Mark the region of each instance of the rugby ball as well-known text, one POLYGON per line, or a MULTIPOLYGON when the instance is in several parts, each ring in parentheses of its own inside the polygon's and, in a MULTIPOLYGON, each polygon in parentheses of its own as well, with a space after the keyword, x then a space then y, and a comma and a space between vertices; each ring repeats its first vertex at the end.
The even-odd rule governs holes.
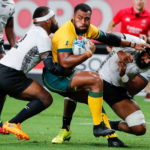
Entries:
POLYGON ((72 50, 74 55, 79 55, 85 53, 85 52, 90 50, 90 41, 86 38, 82 36, 79 36, 74 40, 72 50))

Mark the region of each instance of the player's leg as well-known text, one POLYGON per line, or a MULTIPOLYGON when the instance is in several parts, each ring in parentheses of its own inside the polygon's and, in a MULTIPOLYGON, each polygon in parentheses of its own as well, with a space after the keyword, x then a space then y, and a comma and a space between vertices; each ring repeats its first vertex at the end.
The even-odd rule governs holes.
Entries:
MULTIPOLYGON (((70 140, 71 136, 70 124, 72 119, 73 114, 75 110, 76 105, 76 101, 73 100, 73 99, 66 97, 64 101, 64 110, 62 123, 62 127, 56 137, 53 138, 52 141, 53 144, 60 144, 64 142, 65 141, 70 140)), ((124 147, 128 146, 126 145, 119 139, 118 139, 116 134, 114 134, 116 133, 112 134, 106 137, 108 140, 108 146, 111 147, 124 147)), ((107 127, 111 129, 110 124, 109 126, 109 121, 105 112, 103 108, 103 110, 102 114, 103 120, 104 122, 107 127)), ((86 97, 82 99, 83 98, 78 99, 79 102, 87 104, 87 102, 82 100, 84 99, 88 99, 86 97)), ((80 95, 84 93, 82 92, 75 95, 80 95)), ((75 97, 73 96, 72 96, 73 98, 75 97)))
POLYGON ((126 99, 124 100, 123 100, 117 103, 112 106, 113 109, 119 117, 120 117, 124 120, 126 121, 119 121, 116 123, 117 127, 116 129, 120 130, 118 131, 123 131, 129 133, 137 135, 141 135, 145 134, 146 130, 145 123, 144 115, 137 104, 134 101, 126 99))
MULTIPOLYGON (((8 132, 5 133, 4 129, 2 127, 3 124, 1 119, 1 115, 4 103, 5 103, 5 95, 1 94, 0 95, 0 133, 5 134, 8 132)), ((4 40, 0 41, 0 59, 3 57, 5 52, 4 51, 4 46, 3 48, 4 41, 2 41, 4 40)))
POLYGON ((6 96, 5 94, 1 94, 0 92, 0 133, 3 134, 10 134, 2 128, 3 124, 1 117, 2 112, 3 108, 5 102, 6 96))
MULTIPOLYGON (((64 93, 71 93, 71 95, 76 94, 76 96, 75 100, 81 98, 81 95, 75 93, 81 91, 87 92, 86 93, 86 98, 83 98, 86 102, 88 98, 88 94, 87 90, 90 90, 94 93, 99 94, 102 89, 102 88, 100 85, 99 76, 97 73, 87 72, 82 72, 76 73, 67 77, 62 78, 62 77, 56 75, 49 72, 45 70, 43 74, 43 82, 47 88, 51 91, 58 93, 64 96, 63 92, 64 93), (96 88, 96 92, 95 90, 96 88), (94 91, 92 91, 93 89, 94 91)), ((97 107, 95 112, 97 111, 99 115, 96 114, 96 118, 97 116, 98 116, 98 119, 97 118, 95 119, 99 120, 99 123, 101 122, 100 120, 102 120, 102 116, 99 116, 101 115, 102 108, 102 97, 97 98, 93 97, 90 100, 93 98, 93 99, 97 99, 95 101, 93 100, 93 105, 95 102, 96 107, 97 107), (96 110, 99 108, 100 108, 100 110, 96 110), (96 103, 97 101, 98 105, 96 103)), ((102 132, 110 134, 111 133, 115 131, 111 130, 107 130, 106 128, 105 132, 103 129, 102 132)), ((102 127, 100 126, 98 129, 99 129, 102 127)), ((69 97, 71 98, 73 97, 69 97)))
POLYGON ((103 136, 108 135, 113 133, 114 131, 109 129, 105 127, 104 128, 104 123, 102 121, 102 113, 103 95, 103 82, 100 78, 98 73, 93 72, 89 72, 83 71, 84 72, 75 73, 74 78, 73 76, 72 80, 70 84, 70 87, 76 89, 76 90, 85 89, 85 90, 89 89, 88 96, 88 105, 90 109, 92 116, 94 127, 93 131, 94 135, 94 136, 98 137, 99 136, 103 136))
MULTIPOLYGON (((118 137, 116 133, 113 133, 113 134, 106 136, 106 137, 108 141, 108 146, 111 147, 127 147, 127 145, 122 142, 118 137)), ((111 127, 109 121, 109 120, 103 107, 102 113, 102 117, 104 122, 106 126, 106 127, 111 129, 111 127)))
MULTIPOLYGON (((4 95, 0 93, 0 127, 2 127, 2 125, 1 116, 4 104, 5 103, 6 95, 4 95)), ((1 132, 0 131, 0 133, 1 133, 1 132)))
POLYGON ((132 80, 128 82, 126 86, 128 90, 129 93, 134 96, 135 95, 144 89, 148 83, 148 80, 144 79, 147 78, 141 75, 136 76, 133 80, 132 80))
MULTIPOLYGON (((125 122, 121 122, 119 121, 115 122, 116 131, 118 129, 125 132, 136 134, 144 134, 146 130, 145 126, 145 122, 143 113, 141 112, 139 107, 134 101, 130 100, 132 98, 126 93, 128 93, 126 89, 121 87, 117 87, 105 81, 104 84, 104 98, 105 100, 116 113, 118 116, 124 120, 126 120, 125 122)), ((112 129, 113 128, 112 126, 112 122, 111 125, 112 129)))
MULTIPOLYGON (((145 88, 148 83, 148 81, 147 81, 145 76, 144 78, 144 74, 136 76, 133 80, 132 80, 127 83, 127 85, 126 85, 128 90, 131 95, 135 95, 139 92, 145 88)), ((111 126, 112 124, 113 128, 117 127, 116 129, 118 130, 118 123, 119 125, 120 121, 111 121, 111 126)))
POLYGON ((65 97, 64 100, 64 109, 62 121, 62 126, 57 136, 52 139, 52 143, 55 144, 60 144, 64 142, 64 141, 68 141, 70 140, 72 131, 70 130, 70 126, 74 112, 76 108, 76 103, 77 105, 76 101, 75 101, 68 97, 65 97))
POLYGON ((16 116, 4 124, 3 127, 6 130, 14 134, 19 138, 24 140, 28 140, 29 138, 29 136, 20 129, 20 125, 18 125, 27 119, 39 113, 47 108, 52 102, 52 98, 50 94, 40 85, 34 81, 30 83, 21 93, 14 96, 15 98, 22 99, 30 101, 16 116))

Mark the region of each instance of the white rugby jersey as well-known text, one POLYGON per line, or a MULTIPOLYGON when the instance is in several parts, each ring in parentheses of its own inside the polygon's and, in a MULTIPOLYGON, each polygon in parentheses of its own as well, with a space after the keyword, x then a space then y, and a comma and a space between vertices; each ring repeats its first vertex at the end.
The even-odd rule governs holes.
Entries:
POLYGON ((51 41, 47 33, 42 27, 33 25, 29 31, 27 33, 15 46, 11 48, 11 50, 7 52, 5 56, 0 60, 0 64, 10 67, 14 69, 22 71, 25 73, 26 73, 29 71, 41 61, 41 57, 40 57, 42 53, 46 52, 51 50, 51 41))
MULTIPOLYGON (((108 58, 106 62, 105 61, 100 71, 99 72, 102 78, 103 79, 108 82, 116 86, 122 86, 123 88, 124 84, 125 83, 123 83, 119 74, 119 68, 117 62, 119 59, 118 55, 116 53, 114 54, 108 58)), ((144 78, 148 79, 148 69, 141 69, 136 65, 135 60, 135 58, 134 61, 132 63, 128 63, 127 66, 126 73, 130 80, 131 80, 137 75, 141 73, 144 73, 144 76, 142 75, 144 78)), ((124 50, 122 51, 130 52, 133 57, 134 58, 138 51, 134 50, 130 48, 125 48, 121 50, 124 50)))
POLYGON ((146 79, 148 81, 150 81, 150 68, 149 70, 140 74, 140 75, 146 79))
POLYGON ((0 0, 0 40, 2 40, 3 32, 3 28, 4 30, 5 26, 7 23, 8 18, 12 17, 15 11, 15 4, 13 0, 0 0))

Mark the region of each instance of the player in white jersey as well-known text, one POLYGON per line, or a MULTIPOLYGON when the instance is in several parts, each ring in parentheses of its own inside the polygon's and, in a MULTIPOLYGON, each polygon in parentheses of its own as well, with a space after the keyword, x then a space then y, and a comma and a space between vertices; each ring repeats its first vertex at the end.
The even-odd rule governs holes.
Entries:
MULTIPOLYGON (((140 135, 144 134, 146 130, 144 116, 139 107, 131 100, 131 96, 127 94, 130 92, 132 95, 136 94, 145 87, 148 82, 148 72, 149 72, 148 68, 150 65, 150 48, 146 51, 141 53, 133 49, 127 48, 120 48, 118 51, 118 56, 117 53, 106 59, 106 61, 103 65, 101 70, 99 72, 104 81, 104 99, 121 118, 127 122, 119 122, 121 121, 114 122, 110 122, 113 127, 117 126, 120 130, 134 134, 139 135, 140 135), (132 56, 130 54, 122 52, 121 50, 131 52, 132 56), (143 58, 144 56, 146 52, 146 58, 143 58), (124 75, 125 71, 127 73, 124 75), (132 62, 133 63, 128 63, 128 62, 132 62), (116 62, 119 61, 119 63, 116 62), (126 67, 127 64, 127 69, 126 67), (139 82, 136 81, 138 80, 139 82)), ((73 97, 67 98, 65 99, 64 116, 67 120, 68 125, 67 123, 68 128, 69 128, 73 113, 75 111, 75 107, 76 105, 74 101, 71 101, 71 99, 84 103, 88 103, 84 101, 87 98, 83 96, 85 95, 85 94, 81 92, 82 96, 83 95, 82 99, 73 99, 73 97)), ((113 141, 110 140, 112 139, 108 139, 108 146, 115 147, 124 147, 125 145, 119 140, 116 141, 116 135, 114 139, 112 136, 113 141)), ((64 137, 60 136, 60 134, 53 139, 52 142, 58 141, 61 143, 66 140, 67 140, 68 137, 71 137, 71 131, 67 132, 66 133, 64 137)), ((128 37, 128 34, 127 37, 130 38, 126 40, 135 41, 134 37, 128 37)), ((143 42, 145 41, 141 41, 138 37, 139 42, 143 42)), ((104 123, 106 117, 104 117, 104 123)), ((138 43, 138 41, 134 42, 138 43)))
POLYGON ((15 2, 14 4, 13 0, 1 0, 0 3, 0 58, 2 57, 4 52, 3 43, 3 29, 5 29, 6 36, 11 46, 14 46, 15 42, 15 37, 13 25, 14 25, 13 20, 13 15, 15 11, 15 2))
MULTIPOLYGON (((5 30, 5 33, 9 43, 11 47, 13 47, 15 43, 15 39, 14 26, 14 17, 13 17, 15 10, 15 4, 13 0, 1 0, 0 3, 0 58, 2 58, 3 57, 5 52, 4 50, 3 43, 4 45, 3 34, 3 30, 5 30)), ((0 98, 1 99, 0 102, 0 117, 1 115, 2 110, 5 100, 5 99, 0 98)), ((2 127, 2 122, 0 118, 0 133, 5 134, 6 134, 8 133, 4 131, 2 127)))
POLYGON ((21 130, 20 125, 23 121, 39 113, 47 108, 52 102, 52 98, 50 94, 39 84, 31 79, 26 77, 25 73, 29 71, 42 60, 44 60, 50 53, 51 48, 51 44, 49 36, 50 33, 54 33, 57 30, 58 26, 56 21, 54 12, 50 8, 42 6, 44 7, 39 7, 34 11, 33 18, 34 23, 30 30, 25 35, 0 61, 0 97, 6 97, 7 94, 15 98, 30 101, 16 116, 7 122, 3 123, 3 128, 7 131, 13 134, 20 139, 27 140, 29 139, 29 136, 21 130))

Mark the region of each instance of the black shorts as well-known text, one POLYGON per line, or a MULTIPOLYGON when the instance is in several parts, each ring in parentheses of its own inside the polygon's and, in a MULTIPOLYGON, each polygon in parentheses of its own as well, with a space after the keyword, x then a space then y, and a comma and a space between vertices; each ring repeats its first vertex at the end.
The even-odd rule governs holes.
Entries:
POLYGON ((0 94, 5 94, 5 95, 7 94, 14 97, 19 94, 27 88, 33 81, 32 79, 26 77, 26 75, 21 71, 16 70, 9 67, 5 66, 1 64, 0 65, 0 94))
POLYGON ((114 104, 121 101, 125 99, 132 99, 132 97, 128 95, 128 91, 124 88, 123 87, 119 87, 112 85, 109 83, 105 81, 104 82, 104 87, 103 92, 104 90, 103 96, 104 100, 108 103, 109 106, 115 105, 114 104))

